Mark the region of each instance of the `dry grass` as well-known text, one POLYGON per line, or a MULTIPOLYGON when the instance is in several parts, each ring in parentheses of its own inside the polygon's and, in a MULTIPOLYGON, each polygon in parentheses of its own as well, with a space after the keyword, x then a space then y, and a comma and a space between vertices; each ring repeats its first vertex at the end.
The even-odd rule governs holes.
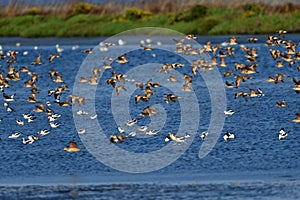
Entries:
POLYGON ((61 2, 57 1, 53 3, 36 5, 32 5, 21 2, 17 0, 9 0, 9 2, 7 5, 0 7, 0 13, 1 17, 21 16, 29 14, 32 10, 37 12, 42 15, 67 16, 75 15, 81 13, 74 13, 74 9, 80 2, 84 6, 91 6, 91 8, 88 12, 91 14, 105 15, 112 14, 120 14, 126 9, 134 7, 139 8, 143 10, 147 10, 155 14, 163 14, 176 12, 184 10, 192 7, 196 5, 203 5, 211 7, 222 7, 241 8, 241 6, 249 2, 263 5, 266 8, 267 12, 272 14, 277 13, 283 13, 292 12, 296 10, 300 10, 300 2, 289 0, 271 0, 273 1, 265 0, 196 0, 166 0, 144 1, 123 2, 117 1, 108 1, 104 3, 100 4, 93 4, 83 3, 77 0, 61 2))

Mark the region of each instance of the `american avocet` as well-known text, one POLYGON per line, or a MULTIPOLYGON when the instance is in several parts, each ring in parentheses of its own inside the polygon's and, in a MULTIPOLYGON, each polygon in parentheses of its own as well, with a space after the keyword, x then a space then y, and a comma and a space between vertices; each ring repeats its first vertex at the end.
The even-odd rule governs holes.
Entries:
POLYGON ((146 131, 146 135, 156 135, 159 131, 160 130, 153 129, 152 130, 146 131))
POLYGON ((48 135, 50 132, 49 130, 45 129, 44 130, 38 131, 38 134, 42 136, 48 135))
POLYGON ((20 120, 22 119, 17 119, 16 122, 18 125, 23 126, 24 125, 24 121, 20 120))
POLYGON ((96 114, 94 114, 90 116, 90 119, 94 120, 95 119, 96 119, 98 115, 96 114))
POLYGON ((235 135, 234 134, 227 131, 227 133, 226 131, 223 137, 224 141, 227 142, 229 138, 230 139, 234 139, 235 137, 235 135))
POLYGON ((176 142, 185 142, 186 139, 190 137, 190 135, 186 133, 185 136, 182 137, 178 137, 176 136, 171 132, 170 131, 165 139, 165 142, 167 142, 171 140, 175 141, 176 142))
POLYGON ((278 139, 280 140, 286 138, 290 131, 285 131, 284 128, 281 128, 279 132, 278 139))
POLYGON ((52 127, 50 128, 56 128, 60 126, 62 124, 58 123, 51 122, 48 124, 52 127))
POLYGON ((8 96, 5 92, 1 93, 3 94, 3 98, 5 98, 3 100, 7 102, 11 102, 15 101, 14 96, 15 98, 15 92, 14 94, 9 96, 9 94, 8 96))
POLYGON ((226 116, 230 116, 234 114, 236 112, 234 111, 230 109, 231 110, 225 110, 224 113, 226 116))
POLYGON ((17 138, 22 134, 20 133, 14 133, 9 136, 7 137, 11 139, 17 138))
POLYGON ((85 134, 86 132, 86 130, 84 129, 80 129, 76 132, 78 132, 78 134, 85 134))
POLYGON ((127 120, 125 124, 126 126, 130 126, 130 127, 136 124, 138 120, 137 119, 133 119, 131 120, 127 120))
POLYGON ((144 132, 148 129, 148 126, 142 126, 137 129, 139 130, 137 131, 144 132))
POLYGON ((208 134, 208 131, 205 131, 201 133, 200 136, 200 137, 203 141, 208 134))
POLYGON ((124 128, 120 125, 118 125, 118 128, 117 126, 119 133, 122 133, 120 134, 124 133, 125 133, 125 132, 124 128))

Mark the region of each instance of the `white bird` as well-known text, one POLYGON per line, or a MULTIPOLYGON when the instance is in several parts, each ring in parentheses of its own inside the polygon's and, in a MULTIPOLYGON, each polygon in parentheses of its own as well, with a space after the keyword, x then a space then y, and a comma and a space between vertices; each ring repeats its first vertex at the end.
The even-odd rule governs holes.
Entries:
POLYGON ((261 89, 262 88, 258 88, 257 91, 257 93, 259 97, 264 96, 265 96, 265 95, 261 89))
POLYGON ((30 123, 34 121, 35 121, 36 117, 34 116, 32 116, 26 120, 28 121, 26 122, 30 123))
POLYGON ((148 126, 142 126, 138 128, 138 131, 144 132, 145 131, 148 129, 148 126))
POLYGON ((76 112, 78 115, 88 115, 88 112, 81 110, 80 110, 76 112))
POLYGON ((7 107, 6 110, 8 112, 13 112, 15 110, 13 108, 9 107, 7 107))
POLYGON ((287 134, 288 135, 290 131, 285 131, 284 128, 281 128, 279 132, 278 140, 279 139, 280 140, 285 138, 286 136, 287 138, 287 134))
POLYGON ((9 136, 7 137, 11 139, 17 138, 22 134, 20 133, 14 133, 9 136))
POLYGON ((146 131, 146 135, 155 135, 160 131, 158 130, 154 129, 152 130, 146 131))
POLYGON ((48 135, 50 132, 49 130, 45 129, 38 132, 38 134, 42 136, 48 135))
POLYGON ((56 49, 57 53, 62 53, 64 49, 59 46, 59 44, 56 44, 56 49))
POLYGON ((126 131, 119 125, 118 124, 118 129, 119 133, 124 133, 126 131))
POLYGON ((51 123, 49 123, 51 127, 52 128, 56 128, 60 126, 60 123, 49 122, 51 123))
POLYGON ((28 119, 32 117, 34 117, 34 115, 29 113, 24 113, 26 114, 22 114, 24 118, 24 119, 28 119))
POLYGON ((15 101, 14 97, 15 95, 16 94, 10 95, 10 96, 3 92, 2 94, 3 94, 4 101, 9 102, 15 101))
POLYGON ((185 142, 186 139, 190 137, 190 135, 186 133, 185 136, 181 137, 178 137, 173 134, 170 132, 169 132, 167 137, 165 138, 165 142, 167 142, 171 140, 175 141, 176 142, 185 142))
POLYGON ((224 135, 223 138, 226 143, 228 140, 229 139, 234 139, 235 137, 235 135, 234 134, 227 131, 224 135))
POLYGON ((78 132, 78 134, 82 134, 86 133, 86 130, 84 129, 80 129, 76 132, 78 132))
POLYGON ((56 121, 59 117, 59 115, 53 114, 48 116, 48 120, 49 122, 53 122, 56 121))
POLYGON ((24 125, 24 121, 23 121, 19 119, 17 119, 16 122, 18 125, 23 126, 24 125))
POLYGON ((201 133, 200 136, 200 137, 203 141, 208 134, 208 131, 205 131, 201 133))
POLYGON ((35 141, 39 139, 37 136, 29 135, 28 138, 28 140, 25 140, 24 136, 22 139, 23 144, 31 144, 35 141))
POLYGON ((136 124, 138 120, 137 119, 133 119, 131 120, 127 120, 125 124, 126 126, 130 126, 130 127, 136 124))
POLYGON ((135 137, 136 136, 136 132, 133 131, 129 133, 128 136, 135 137))
POLYGON ((186 133, 185 134, 185 135, 181 137, 178 137, 178 139, 183 140, 187 140, 185 139, 190 138, 190 134, 186 133))
POLYGON ((224 113, 226 116, 230 116, 234 114, 235 112, 234 111, 230 109, 231 110, 224 111, 224 113))
POLYGON ((90 116, 91 117, 89 118, 93 120, 97 118, 97 114, 94 114, 90 116))

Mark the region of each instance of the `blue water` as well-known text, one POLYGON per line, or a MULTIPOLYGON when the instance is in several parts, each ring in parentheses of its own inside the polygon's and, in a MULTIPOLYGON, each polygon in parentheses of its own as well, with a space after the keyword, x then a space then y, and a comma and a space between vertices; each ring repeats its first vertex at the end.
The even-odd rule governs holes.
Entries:
MULTIPOLYGON (((48 70, 58 70, 62 75, 64 83, 71 89, 63 92, 61 100, 65 100, 71 94, 77 72, 87 55, 80 50, 94 47, 105 38, 40 39, 0 38, 5 53, 9 50, 16 50, 20 52, 17 56, 17 62, 12 64, 17 70, 26 65, 32 71, 40 75, 36 85, 40 91, 37 95, 38 103, 26 103, 30 89, 23 86, 30 77, 27 73, 20 73, 21 80, 16 82, 10 81, 10 87, 4 89, 8 95, 16 93, 16 101, 8 104, 16 111, 8 114, 4 107, 0 107, 0 116, 3 120, 0 125, 1 136, 0 147, 0 160, 1 164, 0 179, 0 196, 13 199, 40 198, 70 199, 75 198, 89 199, 94 198, 105 199, 110 198, 139 199, 143 196, 147 198, 170 199, 178 198, 235 199, 247 198, 294 199, 299 198, 299 169, 300 165, 299 124, 292 122, 299 110, 299 94, 294 93, 292 78, 300 79, 300 75, 296 68, 300 64, 298 60, 291 69, 286 62, 283 68, 277 68, 269 52, 269 48, 285 50, 281 47, 265 47, 266 36, 259 36, 259 43, 249 44, 246 36, 239 36, 237 42, 258 50, 258 73, 251 75, 252 79, 242 83, 239 89, 226 89, 227 108, 237 111, 234 115, 226 118, 222 133, 228 130, 235 134, 235 139, 225 143, 221 135, 211 152, 204 159, 199 159, 198 154, 202 143, 198 134, 208 129, 211 111, 209 93, 201 77, 193 78, 193 88, 197 96, 201 113, 198 131, 191 145, 179 159, 166 167, 150 173, 132 174, 118 171, 103 164, 87 151, 76 130, 71 106, 61 107, 53 102, 53 97, 47 97, 48 90, 55 88, 62 84, 52 82, 48 74, 48 70), (52 101, 51 109, 62 115, 57 121, 62 125, 55 129, 50 129, 45 113, 34 113, 38 119, 29 125, 26 121, 24 126, 18 126, 14 120, 23 118, 21 113, 32 113, 35 105, 52 101), (45 128, 52 131, 49 135, 42 137, 31 145, 22 144, 21 137, 16 139, 8 139, 9 135, 15 132, 21 132, 23 136, 34 134, 45 128), (259 98, 250 98, 246 103, 242 98, 234 99, 235 92, 240 91, 248 92, 250 88, 261 88, 266 95, 259 98), (62 150, 71 140, 76 141, 82 152, 76 153, 68 153, 62 150), (284 81, 277 84, 266 82, 267 78, 277 73, 287 73, 284 81), (55 44, 59 44, 64 50, 59 58, 49 64, 47 60, 49 55, 56 52, 55 44), (286 139, 278 141, 278 132, 282 127, 291 132, 286 139), (34 66, 29 64, 42 52, 42 65, 34 66), (277 108, 274 103, 283 99, 287 100, 287 108, 277 108), (75 50, 71 49, 76 43, 80 47, 75 50), (33 49, 33 45, 39 45, 38 51, 33 49), (15 46, 15 42, 21 42, 21 47, 15 46), (25 51, 29 51, 27 56, 21 54, 25 51)), ((150 152, 162 148, 165 144, 164 139, 169 131, 176 132, 179 126, 180 114, 178 102, 169 105, 163 104, 168 116, 163 128, 157 136, 145 138, 129 138, 117 146, 123 149, 134 152, 150 152)), ((113 120, 110 101, 113 89, 104 82, 110 76, 111 70, 107 70, 99 81, 102 88, 98 87, 96 94, 96 112, 101 119, 100 124, 108 136, 113 133, 117 133, 117 125, 113 120)), ((124 64, 112 63, 118 73, 124 73, 133 67, 151 62, 152 54, 156 54, 155 61, 162 63, 184 62, 168 52, 156 48, 151 51, 136 50, 128 53, 129 63, 124 64)), ((130 101, 130 115, 136 117, 144 106, 157 104, 168 88, 157 88, 155 97, 147 103, 134 104, 134 93, 130 101)), ((234 62, 247 64, 245 54, 238 45, 234 45, 234 58, 225 57, 227 68, 217 67, 221 74, 230 69, 234 70, 234 62)), ((227 41, 230 36, 219 36, 217 37, 197 37, 201 45, 210 40, 215 45, 227 41)), ((296 42, 300 40, 300 35, 287 35, 284 39, 296 42)), ((8 65, 6 59, 0 60, 1 70, 6 74, 8 65)), ((149 120, 145 117, 138 122, 139 126, 148 124, 149 120)), ((190 73, 187 62, 185 67, 179 70, 182 73, 190 73)), ((231 83, 235 79, 231 76, 223 79, 231 83)), ((0 106, 4 103, 0 97, 0 106)), ((109 143, 108 141, 97 141, 109 143)))

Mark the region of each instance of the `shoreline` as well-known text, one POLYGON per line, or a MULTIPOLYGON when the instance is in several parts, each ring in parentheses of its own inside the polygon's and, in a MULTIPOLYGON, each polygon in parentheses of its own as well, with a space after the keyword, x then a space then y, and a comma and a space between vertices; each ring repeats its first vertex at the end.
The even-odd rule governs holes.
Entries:
MULTIPOLYGON (((92 45, 97 45, 101 42, 109 38, 111 36, 105 36, 83 37, 47 37, 35 38, 13 37, 0 37, 0 43, 3 47, 7 46, 12 47, 16 47, 16 43, 20 43, 20 47, 17 48, 36 46, 34 45, 41 46, 55 46, 56 44, 68 46, 69 45, 85 45, 83 46, 92 45)), ((265 44, 263 43, 269 35, 277 35, 275 34, 263 34, 257 35, 245 34, 239 35, 241 34, 225 35, 196 35, 197 37, 196 41, 204 44, 206 42, 213 40, 213 43, 220 44, 223 42, 227 42, 231 36, 235 36, 239 44, 244 44, 248 43, 247 39, 250 37, 256 37, 259 39, 257 44, 265 44), (239 42, 242 41, 242 43, 239 42)), ((162 45, 170 43, 165 43, 164 37, 168 38, 173 36, 148 35, 139 35, 137 36, 132 36, 133 37, 140 37, 141 41, 143 39, 150 38, 154 41, 158 41, 162 42, 162 45)), ((300 35, 300 33, 293 33, 295 34, 289 33, 291 34, 286 34, 285 38, 292 38, 296 37, 300 35)), ((175 42, 169 44, 173 45, 175 42)), ((115 40, 116 36, 113 36, 115 40)), ((124 37, 122 34, 122 38, 124 37)), ((129 38, 130 36, 126 36, 129 38)), ((179 36, 174 36, 177 37, 179 36)))
POLYGON ((274 170, 268 171, 263 170, 259 171, 236 172, 234 171, 224 173, 216 172, 203 172, 203 174, 186 173, 168 174, 157 173, 141 174, 133 174, 118 172, 105 172, 101 174, 93 175, 74 175, 52 176, 22 177, 23 178, 17 177, 0 179, 0 187, 10 187, 25 186, 38 185, 43 186, 66 185, 98 185, 121 184, 154 184, 158 185, 179 184, 183 185, 196 184, 219 184, 235 182, 243 183, 268 182, 296 182, 300 184, 300 177, 297 169, 287 170, 278 172, 274 170))

